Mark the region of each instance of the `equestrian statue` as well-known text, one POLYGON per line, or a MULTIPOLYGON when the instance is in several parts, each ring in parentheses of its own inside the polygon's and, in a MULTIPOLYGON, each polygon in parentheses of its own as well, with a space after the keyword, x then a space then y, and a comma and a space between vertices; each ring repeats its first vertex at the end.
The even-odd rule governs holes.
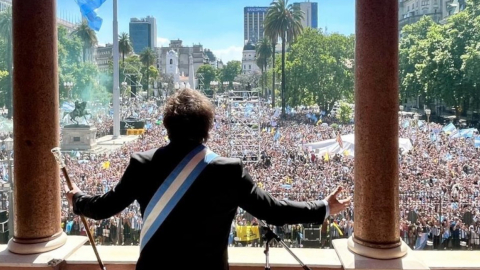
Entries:
POLYGON ((72 112, 68 113, 67 112, 64 114, 64 118, 67 113, 70 117, 70 120, 76 124, 77 125, 79 124, 77 120, 75 119, 78 117, 84 117, 85 121, 88 122, 86 116, 88 115, 92 115, 86 110, 87 102, 85 101, 81 102, 77 100, 76 102, 75 100, 75 108, 72 112))

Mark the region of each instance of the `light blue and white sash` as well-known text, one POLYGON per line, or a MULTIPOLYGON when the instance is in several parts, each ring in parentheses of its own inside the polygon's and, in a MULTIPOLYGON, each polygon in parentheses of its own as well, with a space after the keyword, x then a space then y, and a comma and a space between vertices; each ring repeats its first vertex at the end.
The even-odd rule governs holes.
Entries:
POLYGON ((143 227, 141 231, 140 240, 140 252, 145 246, 168 216, 206 166, 214 159, 219 156, 218 155, 209 150, 206 146, 200 145, 187 155, 160 186, 150 201, 145 210, 143 227))

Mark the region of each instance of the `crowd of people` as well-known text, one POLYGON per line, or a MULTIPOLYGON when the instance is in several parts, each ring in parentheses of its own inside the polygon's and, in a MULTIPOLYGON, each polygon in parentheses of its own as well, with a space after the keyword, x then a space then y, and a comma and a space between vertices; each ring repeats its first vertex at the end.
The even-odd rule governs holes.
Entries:
MULTIPOLYGON (((480 149, 473 147, 473 139, 461 137, 454 138, 442 131, 443 125, 432 123, 419 124, 408 116, 399 116, 400 138, 409 138, 414 149, 399 155, 400 203, 400 235, 409 246, 415 249, 459 249, 463 248, 480 249, 480 149), (405 125, 405 120, 412 124, 405 125)), ((311 108, 298 108, 284 119, 279 118, 278 110, 265 109, 261 112, 259 141, 261 154, 257 162, 245 162, 248 170, 259 186, 279 199, 307 201, 323 198, 339 185, 344 187, 344 196, 354 196, 354 157, 345 153, 318 154, 302 145, 335 138, 335 134, 345 135, 354 133, 354 124, 338 124, 335 118, 311 108), (315 115, 315 122, 310 115, 315 115)), ((146 132, 136 140, 124 145, 118 150, 109 153, 95 154, 83 152, 73 152, 66 157, 69 172, 81 190, 90 194, 102 194, 115 186, 128 164, 130 153, 157 148, 169 143, 168 137, 162 123, 162 107, 157 101, 141 102, 135 99, 127 99, 122 102, 123 117, 131 116, 146 121, 146 132)), ((300 247, 309 240, 305 229, 317 228, 320 233, 320 247, 331 247, 331 240, 352 235, 355 218, 353 204, 347 212, 328 218, 324 224, 301 224, 272 227, 283 239, 288 239, 292 246, 300 247)), ((126 245, 137 245, 142 223, 139 206, 135 203, 111 219, 100 221, 90 221, 90 227, 99 244, 126 245)), ((208 145, 216 154, 229 157, 229 143, 227 134, 232 131, 226 103, 217 103, 215 123, 208 145)), ((259 226, 255 218, 239 208, 237 217, 232 225, 230 245, 259 245, 262 237, 244 242, 236 234, 240 226, 259 226)), ((62 210, 62 225, 67 234, 86 235, 83 225, 72 213, 65 199, 62 210)), ((90 118, 101 135, 109 134, 112 124, 111 114, 90 118)))

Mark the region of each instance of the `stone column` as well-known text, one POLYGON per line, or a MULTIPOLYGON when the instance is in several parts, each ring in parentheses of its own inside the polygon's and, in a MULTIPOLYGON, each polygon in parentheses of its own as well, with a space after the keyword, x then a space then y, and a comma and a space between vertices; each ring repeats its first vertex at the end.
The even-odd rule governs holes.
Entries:
POLYGON ((59 107, 57 53, 56 0, 22 0, 13 2, 13 47, 14 71, 13 75, 14 103, 14 174, 15 178, 14 203, 14 220, 15 224, 14 237, 10 240, 8 247, 11 252, 22 254, 38 253, 52 250, 61 246, 66 242, 66 237, 61 228, 61 206, 59 168, 50 150, 59 145, 59 107))
POLYGON ((373 258, 384 259, 398 258, 404 255, 407 250, 400 237, 399 228, 398 139, 398 110, 399 106, 398 81, 398 1, 370 0, 356 0, 356 40, 355 63, 355 160, 354 237, 348 241, 349 249, 358 254, 373 258))

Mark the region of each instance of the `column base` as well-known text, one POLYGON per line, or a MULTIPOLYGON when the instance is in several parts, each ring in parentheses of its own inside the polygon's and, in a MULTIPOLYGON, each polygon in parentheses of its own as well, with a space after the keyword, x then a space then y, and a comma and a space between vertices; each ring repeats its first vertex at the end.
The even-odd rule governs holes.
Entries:
MULTIPOLYGON (((348 245, 348 239, 338 239, 333 241, 333 245, 344 270, 429 270, 429 267, 420 259, 416 257, 408 246, 406 246, 406 255, 402 257, 386 260, 388 259, 376 259, 371 257, 367 257, 351 251, 348 245)), ((379 249, 372 249, 372 251, 381 252, 379 249)))
POLYGON ((33 243, 24 242, 20 243, 21 242, 16 242, 14 238, 10 239, 8 243, 8 250, 13 253, 24 255, 31 254, 35 254, 47 252, 58 248, 62 246, 66 243, 67 239, 67 235, 63 232, 58 236, 52 239, 42 242, 37 241, 33 243))
POLYGON ((357 243, 353 241, 353 236, 348 239, 347 245, 349 250, 359 255, 375 259, 386 260, 395 259, 400 258, 406 255, 408 251, 408 246, 402 241, 399 247, 384 249, 374 248, 368 247, 357 243))

